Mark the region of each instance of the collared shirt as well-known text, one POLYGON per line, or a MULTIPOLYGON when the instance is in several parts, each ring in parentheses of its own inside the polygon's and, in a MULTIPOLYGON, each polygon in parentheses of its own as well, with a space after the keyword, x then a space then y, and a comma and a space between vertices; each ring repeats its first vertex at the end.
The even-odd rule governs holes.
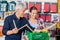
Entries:
POLYGON ((6 36, 5 39, 6 40, 21 40, 21 36, 22 32, 26 30, 29 31, 30 31, 27 27, 20 30, 19 31, 17 34, 13 34, 9 35, 6 34, 8 30, 11 30, 15 28, 13 23, 13 19, 15 21, 16 25, 16 26, 18 29, 26 24, 28 24, 31 29, 33 30, 35 29, 31 27, 28 22, 26 18, 24 18, 24 17, 19 19, 19 21, 15 14, 8 16, 5 20, 4 22, 3 31, 2 31, 5 36, 6 36))
POLYGON ((43 25, 44 27, 44 23, 43 19, 39 18, 37 19, 37 23, 33 23, 29 21, 29 24, 34 28, 40 29, 39 30, 44 28, 43 25), (41 24, 41 25, 40 26, 40 24, 41 24))

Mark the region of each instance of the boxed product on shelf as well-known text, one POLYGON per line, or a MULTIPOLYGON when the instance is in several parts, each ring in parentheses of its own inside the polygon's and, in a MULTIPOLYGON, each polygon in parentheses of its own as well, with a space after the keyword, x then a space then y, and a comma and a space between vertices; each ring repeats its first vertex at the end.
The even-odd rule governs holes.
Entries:
POLYGON ((41 12, 42 6, 43 5, 39 2, 36 2, 35 7, 37 8, 38 12, 41 12))
POLYGON ((9 4, 8 7, 9 12, 10 11, 14 11, 15 9, 16 3, 14 1, 10 1, 12 2, 8 3, 9 4))
POLYGON ((2 1, 1 4, 2 2, 1 7, 1 11, 7 11, 8 10, 8 6, 6 5, 8 5, 7 1, 2 1))
POLYGON ((29 11, 31 7, 35 5, 35 3, 34 2, 30 2, 29 1, 28 6, 29 11))
POLYGON ((47 22, 51 22, 51 14, 45 14, 45 21, 47 22))
POLYGON ((44 3, 44 11, 43 9, 44 13, 49 13, 50 9, 50 3, 44 3))
POLYGON ((51 14, 51 22, 54 22, 59 21, 59 14, 51 14))
POLYGON ((45 14, 39 14, 39 18, 43 19, 44 22, 45 20, 45 14))
POLYGON ((50 12, 53 13, 57 13, 57 9, 58 9, 57 3, 51 3, 50 6, 50 12))

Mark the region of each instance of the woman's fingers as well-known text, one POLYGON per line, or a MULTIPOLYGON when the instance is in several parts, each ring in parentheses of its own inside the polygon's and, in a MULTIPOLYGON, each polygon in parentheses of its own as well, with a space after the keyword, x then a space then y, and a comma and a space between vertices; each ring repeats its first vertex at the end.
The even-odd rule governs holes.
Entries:
POLYGON ((26 35, 24 35, 25 40, 28 40, 28 36, 26 35))

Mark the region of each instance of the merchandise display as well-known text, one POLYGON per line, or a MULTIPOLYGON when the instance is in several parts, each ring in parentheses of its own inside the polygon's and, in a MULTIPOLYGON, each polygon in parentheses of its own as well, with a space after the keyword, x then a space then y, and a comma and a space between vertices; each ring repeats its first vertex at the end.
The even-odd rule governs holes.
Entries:
POLYGON ((41 7, 42 7, 40 2, 37 2, 35 5, 36 9, 37 7, 38 12, 41 12, 41 7))
POLYGON ((7 7, 8 4, 7 1, 2 1, 1 4, 2 2, 1 7, 1 11, 7 11, 8 9, 7 10, 8 5, 7 7))
POLYGON ((49 13, 50 7, 50 3, 44 3, 44 13, 49 13))
POLYGON ((45 21, 47 22, 51 22, 51 15, 49 14, 47 14, 45 15, 46 19, 45 21))
POLYGON ((57 14, 51 14, 51 22, 54 22, 59 21, 59 15, 57 14))
POLYGON ((28 7, 29 11, 31 7, 34 6, 34 2, 29 2, 28 7))
POLYGON ((39 17, 44 20, 42 21, 45 21, 45 14, 39 14, 39 17))
POLYGON ((8 10, 10 11, 14 11, 15 9, 16 3, 13 1, 9 3, 8 10))
POLYGON ((50 12, 53 13, 57 13, 57 3, 54 3, 50 4, 50 12))

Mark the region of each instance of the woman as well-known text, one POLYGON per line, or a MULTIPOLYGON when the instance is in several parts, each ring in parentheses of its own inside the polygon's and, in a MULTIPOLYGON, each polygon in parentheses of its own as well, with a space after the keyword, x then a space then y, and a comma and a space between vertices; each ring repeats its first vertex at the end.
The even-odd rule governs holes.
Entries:
POLYGON ((46 28, 45 27, 43 19, 39 18, 36 18, 36 16, 38 13, 37 8, 34 6, 30 8, 29 19, 30 20, 28 20, 30 25, 34 28, 38 28, 39 30, 42 29, 46 29, 47 30, 51 28, 57 24, 57 21, 53 24, 50 26, 46 28))
MULTIPOLYGON (((36 29, 38 29, 35 31, 39 32, 41 31, 39 30, 44 28, 44 23, 42 19, 40 18, 36 18, 36 16, 38 13, 37 8, 34 6, 30 8, 29 19, 28 21, 31 26, 36 29)), ((28 37, 25 35, 26 40, 28 40, 28 37)))
MULTIPOLYGON (((56 23, 51 25, 50 27, 45 28, 44 23, 44 21, 40 18, 36 18, 36 16, 38 13, 37 8, 34 6, 30 8, 29 19, 28 21, 29 23, 33 28, 38 29, 37 33, 38 32, 41 32, 38 30, 41 30, 42 28, 42 31, 46 31, 56 25, 56 23)), ((26 39, 27 40, 28 40, 28 37, 26 36, 25 35, 26 39)))
POLYGON ((29 18, 29 22, 32 27, 35 28, 39 29, 39 30, 43 28, 44 28, 44 23, 42 19, 40 18, 36 18, 36 16, 38 13, 37 8, 33 6, 33 7, 30 8, 29 18))

